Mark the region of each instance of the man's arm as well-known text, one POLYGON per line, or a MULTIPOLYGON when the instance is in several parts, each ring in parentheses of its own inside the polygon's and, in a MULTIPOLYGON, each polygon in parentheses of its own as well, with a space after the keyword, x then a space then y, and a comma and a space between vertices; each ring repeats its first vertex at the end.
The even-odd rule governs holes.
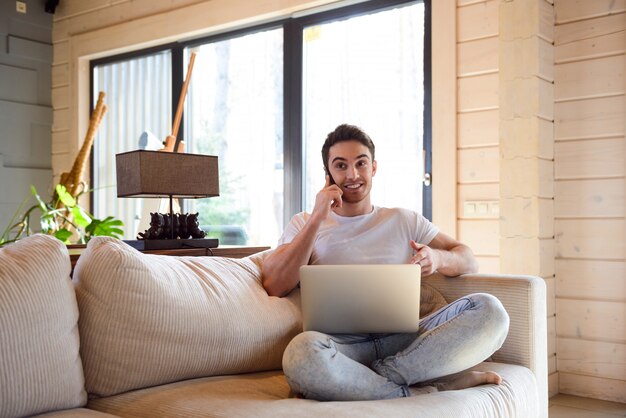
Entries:
POLYGON ((341 207, 342 203, 341 196, 343 191, 336 185, 330 185, 329 176, 326 176, 326 186, 317 194, 314 208, 310 217, 304 226, 291 242, 280 246, 269 256, 265 259, 262 269, 262 284, 269 296, 285 296, 295 288, 299 282, 299 268, 309 262, 313 249, 314 242, 322 222, 326 219, 333 207, 341 207))
POLYGON ((418 244, 413 241, 409 242, 411 246, 416 252, 411 261, 414 264, 420 264, 422 268, 422 273, 425 277, 437 271, 442 274, 448 276, 456 276, 467 273, 474 273, 478 271, 478 263, 469 247, 441 232, 440 231, 428 245, 418 244))

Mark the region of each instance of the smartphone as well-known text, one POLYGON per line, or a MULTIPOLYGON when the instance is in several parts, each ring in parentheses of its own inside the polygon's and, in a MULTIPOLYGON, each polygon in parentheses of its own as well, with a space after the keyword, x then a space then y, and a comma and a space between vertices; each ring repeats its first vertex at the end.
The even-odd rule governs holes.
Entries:
POLYGON ((329 177, 330 186, 331 185, 336 184, 332 176, 329 171, 325 166, 324 168, 325 172, 329 177))

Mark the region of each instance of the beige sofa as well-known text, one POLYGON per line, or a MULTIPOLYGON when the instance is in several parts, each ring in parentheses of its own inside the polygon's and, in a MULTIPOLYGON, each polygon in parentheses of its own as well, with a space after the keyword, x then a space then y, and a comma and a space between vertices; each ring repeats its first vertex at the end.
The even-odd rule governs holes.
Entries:
POLYGON ((43 414, 50 417, 323 417, 327 416, 350 417, 547 417, 546 328, 545 286, 542 279, 529 276, 470 275, 457 278, 431 277, 425 281, 449 300, 474 292, 489 292, 501 299, 511 318, 509 337, 490 362, 477 365, 477 369, 498 371, 505 379, 500 386, 488 385, 458 391, 438 392, 394 400, 355 402, 320 402, 294 397, 280 371, 282 353, 287 343, 301 330, 299 295, 296 291, 286 298, 268 297, 260 283, 261 265, 267 252, 239 260, 216 257, 173 257, 141 254, 120 241, 108 238, 94 238, 80 257, 71 282, 69 257, 65 246, 49 236, 35 235, 0 249, 0 418, 43 414))

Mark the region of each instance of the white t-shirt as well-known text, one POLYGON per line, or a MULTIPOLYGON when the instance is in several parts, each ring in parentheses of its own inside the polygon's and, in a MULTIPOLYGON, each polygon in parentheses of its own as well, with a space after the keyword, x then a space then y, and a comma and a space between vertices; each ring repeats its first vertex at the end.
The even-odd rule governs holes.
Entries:
MULTIPOLYGON (((409 262, 414 252, 409 243, 410 239, 422 244, 429 244, 439 231, 437 227, 421 215, 413 211, 399 208, 384 208, 374 206, 371 213, 353 217, 343 217, 332 212, 322 224, 315 240, 310 264, 403 264, 409 262)), ((279 241, 279 245, 291 242, 302 229, 311 215, 305 212, 301 212, 292 218, 279 241)))

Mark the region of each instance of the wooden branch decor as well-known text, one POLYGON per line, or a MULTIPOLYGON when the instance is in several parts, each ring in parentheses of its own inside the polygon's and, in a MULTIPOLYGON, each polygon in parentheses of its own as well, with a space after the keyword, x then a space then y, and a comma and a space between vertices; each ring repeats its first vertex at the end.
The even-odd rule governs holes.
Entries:
POLYGON ((180 152, 184 152, 184 145, 183 140, 179 142, 178 146, 175 146, 183 111, 184 103, 192 73, 196 55, 193 51, 191 54, 186 76, 179 99, 177 109, 173 123, 171 135, 167 136, 165 143, 165 147, 159 151, 174 152, 179 152, 179 146, 180 148, 180 152))
POLYGON ((79 192, 79 188, 83 183, 83 175, 93 144, 96 132, 106 112, 107 108, 104 102, 105 93, 100 91, 96 106, 91 116, 89 126, 81 148, 74 162, 70 173, 66 172, 61 174, 60 184, 66 187, 66 190, 75 198, 79 192))

